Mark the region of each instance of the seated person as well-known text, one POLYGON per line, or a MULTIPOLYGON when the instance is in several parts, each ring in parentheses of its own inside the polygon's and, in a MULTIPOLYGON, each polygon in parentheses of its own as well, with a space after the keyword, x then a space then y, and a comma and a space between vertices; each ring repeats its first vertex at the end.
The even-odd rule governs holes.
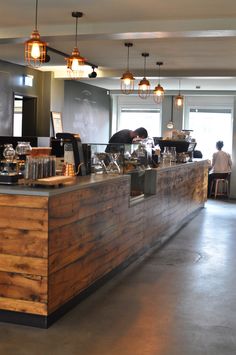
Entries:
POLYGON ((139 128, 138 128, 133 131, 128 129, 124 129, 117 132, 110 138, 109 143, 115 143, 113 144, 108 144, 105 151, 109 153, 110 152, 118 152, 122 150, 123 146, 122 144, 132 144, 133 140, 133 139, 138 137, 142 139, 143 139, 147 138, 148 134, 147 130, 145 128, 141 127, 139 128), (121 145, 118 144, 120 143, 121 145))
POLYGON ((230 176, 232 165, 232 161, 230 155, 222 150, 223 144, 224 146, 223 141, 219 141, 216 143, 216 147, 218 151, 213 154, 211 169, 210 168, 208 179, 208 197, 210 193, 211 183, 214 180, 212 179, 221 178, 223 179, 231 177, 230 176))

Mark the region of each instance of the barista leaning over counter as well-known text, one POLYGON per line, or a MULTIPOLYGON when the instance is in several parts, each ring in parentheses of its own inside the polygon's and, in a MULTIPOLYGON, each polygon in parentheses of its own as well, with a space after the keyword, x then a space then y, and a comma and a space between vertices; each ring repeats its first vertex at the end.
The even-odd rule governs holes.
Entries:
MULTIPOLYGON (((148 133, 146 129, 142 127, 141 127, 134 130, 124 129, 117 132, 110 138, 109 143, 122 144, 132 144, 133 140, 133 139, 137 138, 144 139, 148 137, 148 133)), ((106 149, 106 152, 110 152, 118 149, 119 151, 119 147, 117 147, 117 145, 112 146, 114 145, 109 144, 106 149)))
POLYGON ((147 130, 145 128, 141 127, 139 128, 138 128, 133 131, 128 129, 124 129, 117 132, 110 138, 109 143, 115 143, 132 144, 133 139, 138 137, 142 139, 143 139, 147 138, 148 134, 147 130))

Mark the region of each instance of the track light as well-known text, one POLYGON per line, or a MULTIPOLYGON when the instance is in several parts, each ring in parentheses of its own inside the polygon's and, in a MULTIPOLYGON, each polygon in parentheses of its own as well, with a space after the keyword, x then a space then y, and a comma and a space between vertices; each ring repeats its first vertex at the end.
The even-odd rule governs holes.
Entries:
POLYGON ((92 66, 92 72, 88 74, 88 77, 91 78, 96 78, 97 76, 97 72, 95 72, 95 68, 96 67, 92 66))

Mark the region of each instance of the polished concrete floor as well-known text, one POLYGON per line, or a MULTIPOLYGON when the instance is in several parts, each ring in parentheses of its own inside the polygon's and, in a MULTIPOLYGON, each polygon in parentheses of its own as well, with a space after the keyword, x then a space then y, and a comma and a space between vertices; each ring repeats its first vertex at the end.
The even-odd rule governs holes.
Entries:
POLYGON ((236 202, 208 200, 205 208, 162 248, 143 261, 127 269, 97 291, 47 330, 9 324, 0 323, 0 355, 137 355, 221 355, 236 354, 236 202))

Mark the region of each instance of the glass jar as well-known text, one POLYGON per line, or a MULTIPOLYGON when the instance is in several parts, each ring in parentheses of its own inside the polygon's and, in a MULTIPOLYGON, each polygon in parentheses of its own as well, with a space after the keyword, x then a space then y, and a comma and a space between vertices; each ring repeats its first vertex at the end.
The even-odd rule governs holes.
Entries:
POLYGON ((13 160, 15 156, 15 151, 12 145, 13 144, 5 144, 4 146, 3 155, 6 161, 3 168, 2 174, 8 174, 12 172, 12 166, 13 160))
POLYGON ((16 147, 17 163, 17 170, 18 174, 24 176, 25 166, 26 157, 30 155, 32 148, 30 144, 30 142, 23 142, 19 141, 16 147))
POLYGON ((4 147, 3 155, 7 162, 13 162, 13 160, 15 156, 15 151, 12 144, 5 144, 4 147))
POLYGON ((28 156, 31 152, 32 148, 30 144, 30 142, 18 142, 17 146, 16 147, 16 153, 19 159, 24 159, 25 161, 27 154, 28 156))

